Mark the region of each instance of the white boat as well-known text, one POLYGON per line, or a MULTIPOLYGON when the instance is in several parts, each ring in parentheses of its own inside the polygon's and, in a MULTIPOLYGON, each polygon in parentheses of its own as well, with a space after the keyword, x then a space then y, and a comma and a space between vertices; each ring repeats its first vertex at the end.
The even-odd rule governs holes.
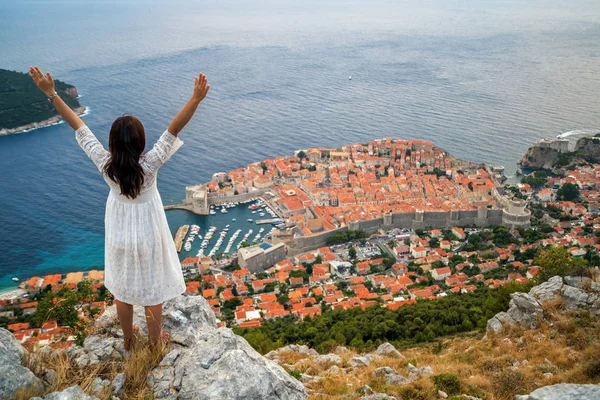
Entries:
POLYGON ((234 218, 233 217, 232 222, 235 222, 236 220, 236 218, 234 218))
POLYGON ((247 221, 249 222, 253 222, 253 219, 252 218, 248 218, 247 221))
POLYGON ((352 80, 352 76, 349 76, 349 80, 352 80))
POLYGON ((16 282, 20 281, 19 280, 17 277, 13 277, 12 280, 16 282))
POLYGON ((216 212, 213 210, 212 210, 208 213, 211 215, 216 215, 216 212))

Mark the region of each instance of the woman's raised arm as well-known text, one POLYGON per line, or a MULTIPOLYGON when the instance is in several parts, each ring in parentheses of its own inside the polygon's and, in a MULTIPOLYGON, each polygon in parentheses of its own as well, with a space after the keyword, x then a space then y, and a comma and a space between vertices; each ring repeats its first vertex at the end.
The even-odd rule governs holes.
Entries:
POLYGON ((33 67, 30 67, 30 74, 35 83, 38 87, 50 100, 51 97, 51 102, 55 107, 58 112, 67 123, 75 130, 76 130, 86 125, 55 92, 55 85, 50 72, 45 75, 42 72, 37 66, 33 67))
POLYGON ((195 77, 194 92, 191 98, 183 108, 178 113, 174 118, 168 127, 168 131, 175 136, 180 132, 191 119, 200 103, 206 96, 210 87, 207 82, 207 78, 204 74, 200 73, 198 77, 195 77))

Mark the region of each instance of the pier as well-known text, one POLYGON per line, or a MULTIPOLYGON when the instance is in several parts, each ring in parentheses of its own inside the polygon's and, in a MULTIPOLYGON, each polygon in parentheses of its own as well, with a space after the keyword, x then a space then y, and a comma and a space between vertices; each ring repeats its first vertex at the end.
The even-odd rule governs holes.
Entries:
POLYGON ((181 252, 183 241, 189 229, 189 225, 184 225, 180 227, 179 227, 175 235, 174 241, 177 252, 181 252))
POLYGON ((280 221, 282 220, 278 218, 274 218, 272 219, 263 219, 257 220, 255 221, 257 225, 267 224, 271 224, 278 220, 280 221))

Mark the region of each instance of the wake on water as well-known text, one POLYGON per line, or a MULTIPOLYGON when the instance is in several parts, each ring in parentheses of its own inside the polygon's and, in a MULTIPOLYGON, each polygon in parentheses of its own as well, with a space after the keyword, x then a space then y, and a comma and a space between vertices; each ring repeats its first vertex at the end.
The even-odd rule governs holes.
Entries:
POLYGON ((565 138, 570 136, 581 135, 594 135, 598 133, 600 133, 600 129, 596 128, 597 129, 582 129, 574 130, 564 133, 557 135, 557 138, 565 138))

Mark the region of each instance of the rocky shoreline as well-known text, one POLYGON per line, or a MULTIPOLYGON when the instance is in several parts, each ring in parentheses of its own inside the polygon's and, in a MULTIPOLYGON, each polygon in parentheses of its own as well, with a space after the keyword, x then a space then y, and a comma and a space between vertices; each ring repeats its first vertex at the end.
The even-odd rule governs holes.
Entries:
MULTIPOLYGON (((42 121, 32 123, 18 127, 14 128, 6 129, 0 129, 0 136, 14 134, 23 133, 31 131, 37 129, 49 126, 54 125, 60 122, 62 118, 58 115, 42 121)), ((79 116, 85 114, 88 108, 82 106, 72 110, 79 116)))

